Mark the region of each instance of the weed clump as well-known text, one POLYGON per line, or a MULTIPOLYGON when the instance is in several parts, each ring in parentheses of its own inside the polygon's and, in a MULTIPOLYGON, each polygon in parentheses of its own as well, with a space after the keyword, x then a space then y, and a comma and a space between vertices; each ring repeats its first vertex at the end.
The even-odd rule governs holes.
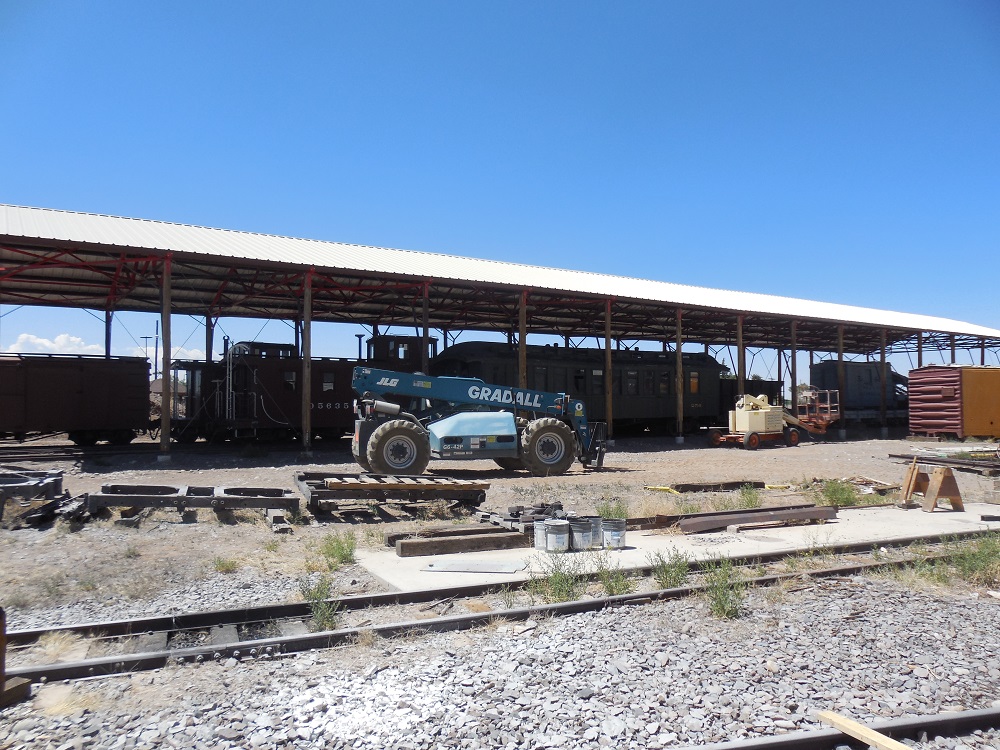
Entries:
POLYGON ((333 572, 343 565, 356 563, 355 553, 357 546, 357 538, 353 531, 325 534, 318 549, 326 561, 329 569, 333 572))
POLYGON ((606 595, 611 596, 623 595, 633 592, 637 586, 636 581, 623 570, 617 562, 612 566, 608 552, 601 552, 594 555, 596 576, 606 595))
POLYGON ((747 483, 740 487, 737 505, 739 509, 752 509, 761 507, 762 503, 762 498, 760 490, 751 484, 747 483))
POLYGON ((628 508, 626 502, 617 497, 607 498, 603 497, 596 503, 596 514, 605 519, 628 519, 628 508))
POLYGON ((306 578, 299 579, 299 589, 304 600, 309 604, 312 617, 311 629, 316 632, 331 630, 335 628, 339 619, 340 603, 331 600, 333 592, 333 581, 326 575, 320 575, 314 582, 306 578))
POLYGON ((660 551, 647 555, 647 560, 651 567, 651 575, 661 589, 677 588, 683 585, 687 579, 690 568, 690 562, 688 557, 675 548, 672 548, 669 554, 665 555, 660 551))
POLYGON ((822 484, 819 493, 820 499, 820 503, 836 507, 845 507, 854 506, 860 504, 860 497, 856 488, 849 483, 842 480, 825 480, 822 484))
POLYGON ((737 619, 743 614, 743 608, 746 591, 746 584, 741 573, 728 558, 717 558, 707 563, 704 569, 706 592, 710 611, 714 616, 724 619, 737 619))
POLYGON ((537 596, 549 603, 572 601, 580 598, 585 588, 586 582, 584 567, 580 557, 570 554, 539 555, 541 572, 537 574, 533 573, 527 589, 533 596, 537 596))
POLYGON ((219 556, 213 557, 213 566, 216 572, 227 574, 233 573, 239 568, 239 564, 237 560, 230 558, 224 558, 219 556))

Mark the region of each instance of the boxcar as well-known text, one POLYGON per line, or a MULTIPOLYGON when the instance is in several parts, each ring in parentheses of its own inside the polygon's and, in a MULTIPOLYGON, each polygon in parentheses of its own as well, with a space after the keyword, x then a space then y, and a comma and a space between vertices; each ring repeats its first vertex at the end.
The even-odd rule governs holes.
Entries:
MULTIPOLYGON (((852 362, 844 361, 846 393, 840 394, 840 405, 846 421, 855 422, 876 422, 880 417, 881 390, 884 390, 888 420, 892 423, 905 424, 907 417, 908 391, 908 378, 892 370, 891 366, 887 364, 889 377, 882 384, 881 373, 881 364, 877 362, 852 362)), ((839 390, 838 363, 835 359, 813 363, 810 369, 810 384, 821 390, 839 390)))
POLYGON ((92 445, 99 441, 127 445, 139 431, 148 429, 150 416, 149 387, 149 364, 145 358, 74 355, 4 354, 0 356, 0 435, 22 439, 32 434, 66 432, 71 440, 79 445, 92 445))
POLYGON ((941 365, 916 369, 910 372, 910 405, 909 426, 912 433, 930 436, 952 436, 962 439, 967 437, 1000 438, 1000 367, 941 365))

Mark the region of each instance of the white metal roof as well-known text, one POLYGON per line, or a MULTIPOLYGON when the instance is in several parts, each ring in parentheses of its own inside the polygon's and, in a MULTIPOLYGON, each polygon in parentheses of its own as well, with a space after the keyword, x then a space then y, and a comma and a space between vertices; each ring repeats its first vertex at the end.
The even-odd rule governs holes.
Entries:
POLYGON ((539 290, 586 294, 639 302, 651 302, 675 306, 826 321, 1000 339, 1000 330, 944 318, 738 291, 730 291, 618 276, 421 252, 295 238, 122 217, 0 204, 0 236, 16 237, 173 252, 209 258, 227 258, 284 263, 324 269, 396 274, 432 279, 495 284, 539 290))

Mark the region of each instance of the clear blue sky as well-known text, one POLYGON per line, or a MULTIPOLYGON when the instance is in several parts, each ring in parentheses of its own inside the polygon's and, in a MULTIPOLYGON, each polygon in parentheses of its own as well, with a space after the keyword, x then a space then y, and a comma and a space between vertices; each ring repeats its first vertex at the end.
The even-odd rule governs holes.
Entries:
MULTIPOLYGON (((0 127, 4 147, 0 202, 120 215, 571 268, 938 315, 1000 328, 1000 4, 994 0, 809 2, 176 2, 3 0, 0 4, 0 88, 6 108, 0 127)), ((101 347, 102 322, 86 314, 4 306, 0 311, 0 349, 9 349, 23 333, 52 341, 61 333, 101 347)), ((153 316, 123 316, 114 336, 116 353, 132 353, 137 338, 153 334, 153 316)), ((353 327, 319 337, 317 353, 348 356, 357 350, 353 327)), ((174 343, 203 348, 203 334, 179 320, 174 343)), ((224 321, 224 329, 240 339, 253 336, 262 324, 224 321)), ((273 321, 261 338, 290 341, 291 329, 273 321)))

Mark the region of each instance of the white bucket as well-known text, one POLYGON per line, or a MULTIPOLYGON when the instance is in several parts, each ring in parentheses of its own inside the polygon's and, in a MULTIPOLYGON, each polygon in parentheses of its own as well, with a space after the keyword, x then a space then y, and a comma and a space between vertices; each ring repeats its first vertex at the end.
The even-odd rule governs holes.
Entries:
POLYGON ((546 537, 545 520, 537 520, 533 522, 534 540, 534 549, 543 551, 546 550, 546 537))
POLYGON ((625 547, 626 523, 625 519, 603 519, 603 530, 604 546, 609 549, 622 549, 625 547))
POLYGON ((569 522, 561 519, 549 519, 544 522, 546 534, 546 550, 551 553, 556 552, 566 552, 569 548, 570 533, 569 522))

